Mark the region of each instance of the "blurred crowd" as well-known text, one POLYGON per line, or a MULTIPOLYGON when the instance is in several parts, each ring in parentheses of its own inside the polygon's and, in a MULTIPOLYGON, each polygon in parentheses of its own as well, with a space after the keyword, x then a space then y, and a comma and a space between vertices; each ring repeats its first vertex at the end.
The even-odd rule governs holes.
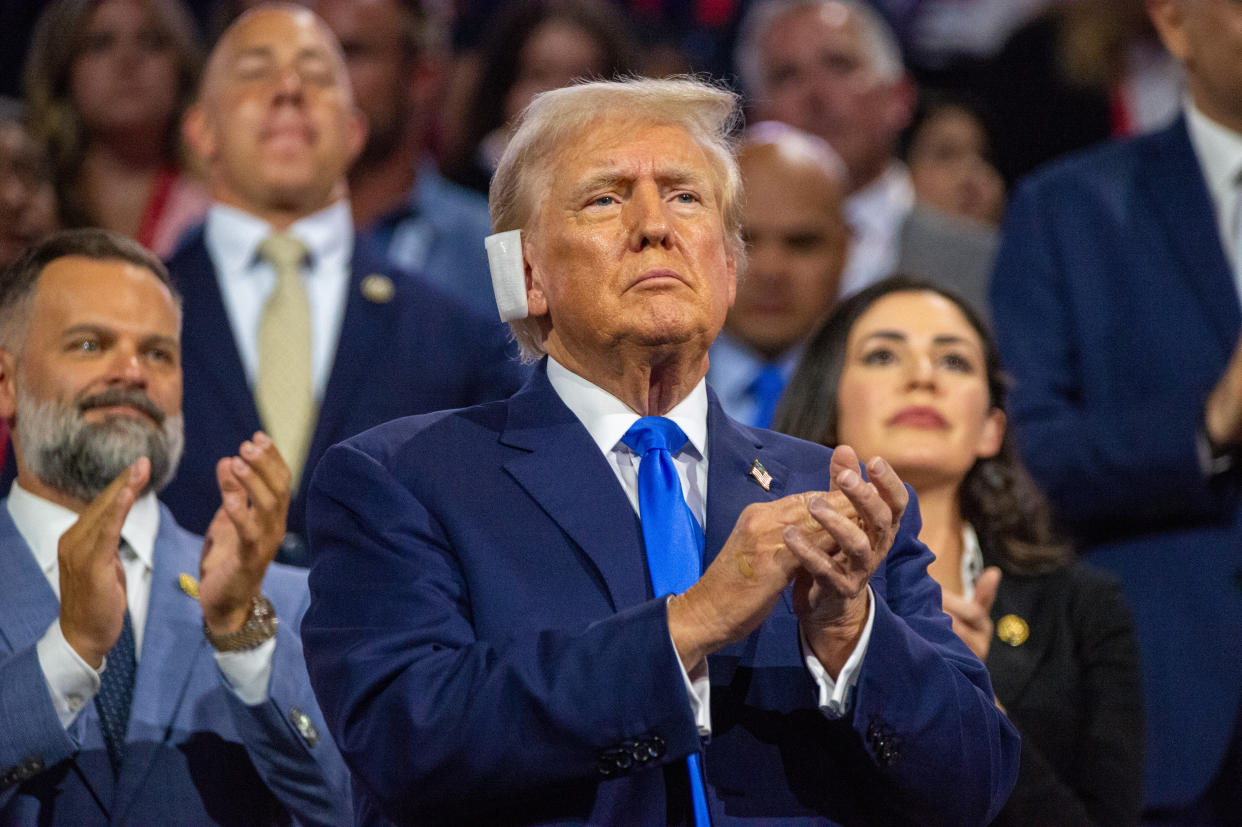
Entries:
MULTIPOLYGON (((262 330, 243 289, 227 287, 229 239, 248 237, 239 214, 308 231, 302 256, 340 271, 342 293, 305 313, 309 405, 282 449, 295 473, 286 560, 305 563, 298 480, 330 444, 387 418, 505 395, 527 370, 507 355, 482 238, 491 233, 487 189, 516 117, 536 94, 586 78, 697 73, 741 91, 749 117, 737 136, 746 192, 742 220, 749 260, 723 332, 712 346, 708 382, 734 418, 888 459, 919 496, 925 540, 955 629, 989 667, 999 702, 1023 733, 1022 776, 998 824, 1237 824, 1242 802, 1242 375, 1237 186, 1242 154, 1242 5, 1224 0, 509 0, 306 0, 341 42, 359 122, 342 126, 342 149, 318 163, 321 191, 347 194, 348 209, 324 219, 330 199, 284 190, 235 146, 247 123, 223 121, 233 86, 210 87, 204 61, 219 33, 252 3, 163 0, 5 0, 0 14, 0 268, 56 228, 103 227, 133 238, 165 259, 185 298, 187 460, 165 499, 189 530, 205 531, 214 483, 209 459, 259 427, 287 414, 255 381, 262 330), (407 274, 416 274, 420 321, 364 322, 362 313, 403 313, 407 274), (423 331, 414 352, 376 355, 415 327, 423 331), (430 332, 426 294, 443 303, 442 330, 430 332), (217 409, 231 395, 239 399, 236 425, 217 409), (405 382, 419 393, 388 393, 405 382)), ((314 100, 316 79, 309 68, 280 94, 314 100)))

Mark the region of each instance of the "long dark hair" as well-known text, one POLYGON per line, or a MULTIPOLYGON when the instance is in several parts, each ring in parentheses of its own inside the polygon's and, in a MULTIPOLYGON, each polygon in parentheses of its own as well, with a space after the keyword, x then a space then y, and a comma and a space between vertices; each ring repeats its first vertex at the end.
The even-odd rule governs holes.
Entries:
POLYGON ((627 18, 610 4, 601 0, 525 0, 521 2, 505 4, 505 8, 491 23, 481 49, 479 75, 465 111, 459 143, 450 150, 442 166, 446 176, 460 184, 486 192, 490 170, 484 172, 477 167, 478 148, 486 136, 506 123, 505 107, 509 91, 519 78, 521 53, 527 42, 543 24, 553 21, 563 21, 584 30, 596 43, 603 54, 602 79, 631 74, 637 66, 637 56, 627 18))
MULTIPOLYGON (((873 284, 840 303, 808 343, 803 356, 781 400, 774 423, 775 430, 829 446, 837 443, 839 382, 845 365, 848 339, 855 322, 877 301, 889 294, 904 292, 931 292, 953 302, 980 338, 985 360, 986 380, 991 406, 1004 411, 1007 383, 994 339, 979 314, 961 297, 932 282, 897 275, 873 284)), ((995 456, 977 459, 964 478, 958 493, 962 515, 975 529, 983 546, 1006 573, 1033 574, 1052 570, 1071 559, 1070 549, 1053 532, 1048 504, 1023 466, 1008 429, 995 456)))

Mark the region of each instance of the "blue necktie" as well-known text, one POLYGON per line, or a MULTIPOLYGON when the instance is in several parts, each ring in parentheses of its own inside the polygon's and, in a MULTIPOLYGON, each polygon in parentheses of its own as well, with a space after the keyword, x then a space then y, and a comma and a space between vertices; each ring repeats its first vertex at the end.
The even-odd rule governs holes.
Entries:
POLYGON ((766 428, 770 427, 777 406, 786 384, 785 379, 780 368, 775 365, 769 364, 763 367, 749 386, 748 392, 755 401, 756 407, 755 415, 752 424, 757 427, 766 428))
POLYGON ((136 666, 135 643, 130 613, 127 609, 124 615, 122 633, 107 656, 107 666, 101 677, 101 686, 95 698, 108 754, 114 773, 118 774, 124 754, 126 732, 130 715, 136 666))
MULTIPOLYGON (((647 416, 639 419, 623 436, 622 442, 640 456, 638 475, 638 495, 642 528, 653 591, 656 596, 682 593, 697 581, 701 573, 705 540, 702 530, 686 503, 672 454, 687 442, 685 434, 673 421, 666 418, 647 416)), ((700 827, 711 825, 699 756, 697 753, 687 757, 695 826, 700 827)))

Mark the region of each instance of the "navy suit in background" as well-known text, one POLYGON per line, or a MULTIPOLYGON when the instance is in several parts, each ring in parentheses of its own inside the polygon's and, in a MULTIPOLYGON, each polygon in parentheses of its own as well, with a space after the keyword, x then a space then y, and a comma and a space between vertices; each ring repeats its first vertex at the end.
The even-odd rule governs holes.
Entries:
MULTIPOLYGON (((302 478, 291 501, 283 559, 305 565, 305 492, 316 463, 329 446, 377 424, 401 416, 469 405, 506 396, 518 387, 524 372, 509 348, 506 329, 492 320, 481 318, 421 278, 392 269, 355 250, 346 308, 331 374, 321 403, 302 478), (378 273, 392 284, 391 295, 362 288, 365 277, 378 273)), ((186 450, 175 479, 161 495, 181 523, 193 531, 204 532, 220 503, 214 468, 218 459, 231 454, 262 425, 235 342, 214 269, 199 231, 184 244, 169 262, 170 272, 185 301, 182 340, 186 450)))
POLYGON ((1196 445, 1206 398, 1224 370, 1237 341, 1242 315, 1208 190, 1182 119, 1161 132, 1088 151, 1035 174, 1019 188, 1009 209, 992 288, 994 322, 1006 368, 1016 380, 1009 412, 1025 461, 1092 562, 1119 575, 1136 616, 1147 703, 1146 803, 1150 807, 1185 807, 1199 797, 1218 772, 1242 713, 1242 509, 1238 497, 1242 468, 1212 478, 1202 470, 1196 445))
MULTIPOLYGON (((542 366, 520 392, 503 402, 391 422, 329 450, 311 482, 312 604, 302 628, 313 686, 355 778, 355 804, 363 821, 531 824, 682 824, 690 814, 684 758, 701 744, 669 632, 664 598, 653 600, 639 519, 599 447, 553 389, 542 366)), ((982 824, 1002 805, 1016 774, 1018 745, 1012 726, 996 708, 985 669, 953 633, 926 567, 932 555, 915 539, 919 522, 913 503, 893 547, 869 581, 876 597, 874 626, 850 710, 842 720, 828 720, 817 707, 817 687, 804 663, 789 589, 755 633, 709 656, 712 732, 704 763, 713 823, 982 824)), ((705 566, 716 556, 746 505, 829 486, 830 450, 729 420, 712 394, 709 411, 705 566), (757 458, 774 478, 768 492, 749 474, 757 458)))

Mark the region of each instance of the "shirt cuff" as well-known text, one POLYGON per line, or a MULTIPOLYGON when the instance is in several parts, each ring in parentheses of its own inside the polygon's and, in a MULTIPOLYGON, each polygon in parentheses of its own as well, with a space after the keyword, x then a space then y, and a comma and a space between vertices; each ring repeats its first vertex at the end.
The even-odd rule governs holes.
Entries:
POLYGON ((849 711, 853 688, 857 683, 862 662, 868 646, 875 614, 875 596, 869 585, 869 608, 867 620, 858 642, 835 681, 814 654, 799 624, 800 643, 805 663, 818 687, 818 705, 822 714, 831 719, 843 718, 849 711))
POLYGON ((1200 469, 1204 476, 1211 478, 1221 475, 1232 470, 1235 466, 1237 455, 1233 450, 1218 451, 1212 444, 1208 437, 1205 429, 1201 427, 1196 433, 1196 442, 1197 456, 1200 469))
POLYGON ((91 667, 66 641, 58 619, 52 623, 36 645, 37 657, 56 712, 63 727, 68 729, 86 704, 92 700, 100 688, 102 671, 107 667, 106 657, 99 671, 91 667))
POLYGON ((230 652, 213 652, 216 662, 227 683, 236 695, 247 705, 254 706, 264 703, 268 698, 268 689, 270 681, 276 638, 272 637, 250 650, 230 652))

